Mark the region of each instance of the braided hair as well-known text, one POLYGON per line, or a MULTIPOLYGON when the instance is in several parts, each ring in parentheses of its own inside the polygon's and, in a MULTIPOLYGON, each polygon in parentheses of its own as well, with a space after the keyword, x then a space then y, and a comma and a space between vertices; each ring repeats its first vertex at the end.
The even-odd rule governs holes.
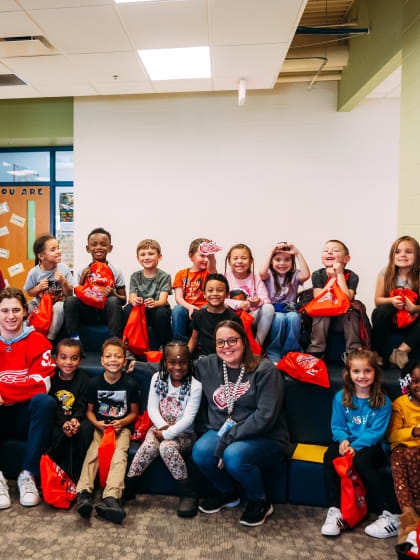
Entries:
POLYGON ((167 356, 170 349, 177 348, 181 348, 186 351, 188 360, 188 369, 187 373, 183 379, 178 399, 180 402, 184 401, 185 397, 190 395, 191 391, 191 382, 194 372, 194 367, 190 351, 186 342, 182 341, 178 341, 174 340, 165 345, 162 357, 160 364, 159 373, 156 381, 154 387, 155 390, 160 399, 165 398, 168 392, 169 387, 168 383, 169 373, 167 369, 167 356))

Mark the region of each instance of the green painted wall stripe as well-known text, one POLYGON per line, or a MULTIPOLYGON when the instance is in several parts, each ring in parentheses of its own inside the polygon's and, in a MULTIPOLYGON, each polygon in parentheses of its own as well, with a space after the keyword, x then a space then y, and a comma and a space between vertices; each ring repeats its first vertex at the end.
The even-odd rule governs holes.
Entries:
POLYGON ((32 260, 36 258, 33 252, 33 245, 36 238, 36 201, 32 200, 28 200, 27 203, 27 260, 32 260))
POLYGON ((39 98, 35 99, 20 99, 0 100, 0 147, 23 147, 69 145, 73 145, 73 98, 39 98))

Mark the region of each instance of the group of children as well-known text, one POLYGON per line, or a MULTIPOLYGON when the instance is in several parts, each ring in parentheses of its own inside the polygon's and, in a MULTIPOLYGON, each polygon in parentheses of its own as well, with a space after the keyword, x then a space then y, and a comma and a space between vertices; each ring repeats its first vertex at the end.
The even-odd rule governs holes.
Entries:
MULTIPOLYGON (((125 322, 134 306, 144 305, 148 322, 163 349, 160 371, 152 379, 147 408, 152 424, 128 471, 128 478, 139 476, 156 456, 160 455, 178 484, 181 498, 177 513, 188 518, 194 511, 194 494, 183 456, 190 452, 195 437, 193 427, 201 396, 201 384, 194 378, 192 357, 215 353, 215 325, 226 319, 240 323, 239 313, 244 310, 253 317, 256 342, 265 347, 268 357, 275 362, 291 351, 301 351, 301 319, 297 305, 298 289, 310 276, 309 268, 301 252, 290 242, 277 242, 267 254, 258 275, 250 248, 243 244, 234 245, 226 254, 224 275, 217 273, 215 254, 206 238, 194 239, 189 248, 190 267, 177 272, 173 285, 170 275, 158 268, 162 257, 160 245, 149 238, 137 245, 137 258, 142 269, 130 276, 128 306, 122 272, 107 261, 112 250, 111 234, 99 227, 89 234, 86 249, 92 259, 89 265, 78 273, 78 284, 82 287, 93 273, 94 263, 105 263, 112 272, 112 281, 104 289, 106 299, 103 309, 92 307, 73 294, 74 283, 69 268, 62 264, 59 246, 53 235, 40 236, 33 246, 38 263, 29 273, 25 286, 28 295, 34 298, 30 304, 35 310, 45 292, 53 295, 53 318, 48 335, 49 340, 55 340, 63 324, 69 337, 58 341, 56 348, 57 367, 50 393, 58 401, 55 440, 60 442, 52 453, 62 464, 66 463, 68 443, 72 439, 74 472, 79 473, 77 510, 87 518, 93 509, 93 487, 98 468, 98 449, 104 432, 111 426, 117 435, 114 456, 101 501, 95 506, 99 516, 120 524, 125 516, 121 501, 132 425, 138 415, 138 391, 135 382, 123 373, 126 362, 126 349, 121 340, 125 322), (101 361, 105 373, 89 382, 79 367, 83 352, 79 341, 80 323, 107 323, 111 338, 103 345, 101 361), (167 299, 173 289, 177 305, 171 310, 167 299)), ((383 495, 374 470, 386 460, 384 441, 386 430, 392 447, 391 461, 396 493, 402 512, 400 534, 411 528, 420 510, 420 480, 416 470, 420 417, 420 364, 409 361, 411 351, 420 346, 419 306, 415 300, 392 290, 408 289, 419 295, 420 251, 418 241, 405 235, 397 240, 391 248, 388 265, 378 275, 373 317, 373 345, 380 355, 361 349, 359 316, 351 310, 338 317, 313 317, 309 353, 322 358, 325 352, 327 335, 332 321, 342 323, 346 344, 344 388, 334 399, 332 421, 333 442, 325 456, 325 479, 329 509, 322 531, 323 535, 338 535, 343 525, 340 509, 339 480, 332 466, 334 457, 348 453, 354 456, 356 466, 380 515, 366 530, 367 534, 382 538, 398 533, 399 520, 383 495), (389 362, 402 369, 402 384, 408 393, 392 404, 382 393, 380 364, 389 362), (386 334, 396 329, 394 319, 402 309, 410 314, 410 323, 402 330, 405 341, 388 356, 384 341, 386 334)), ((313 296, 335 281, 350 301, 354 300, 359 277, 346 267, 351 258, 348 249, 342 241, 328 240, 324 246, 321 258, 323 267, 312 273, 313 296)), ((0 338, 4 336, 0 309, 0 338)))

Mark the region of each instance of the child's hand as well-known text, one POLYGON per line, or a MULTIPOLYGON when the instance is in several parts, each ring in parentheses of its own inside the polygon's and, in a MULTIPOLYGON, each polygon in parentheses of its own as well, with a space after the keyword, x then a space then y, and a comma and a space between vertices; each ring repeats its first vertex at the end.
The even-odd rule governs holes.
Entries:
POLYGON ((250 303, 249 299, 240 302, 240 309, 241 309, 248 312, 249 311, 251 307, 251 303, 250 303))
POLYGON ((108 428, 110 424, 107 424, 103 421, 97 421, 95 424, 95 428, 104 433, 105 433, 106 429, 108 428))
POLYGON ((398 310, 402 310, 404 307, 404 302, 401 298, 400 296, 394 296, 390 298, 392 305, 398 310))
POLYGON ((356 454, 356 452, 350 445, 347 449, 347 453, 349 453, 353 458, 356 454))
POLYGON ((344 263, 339 263, 335 262, 334 264, 333 262, 332 268, 336 275, 339 274, 343 273, 344 269, 344 263))
POLYGON ((413 427, 412 434, 415 437, 419 437, 420 435, 420 427, 418 426, 414 428, 413 427))
POLYGON ((154 308, 156 305, 156 301, 152 298, 146 298, 144 301, 145 307, 150 308, 154 308))
POLYGON ((347 440, 343 440, 339 445, 339 454, 342 456, 344 456, 350 447, 350 442, 347 440))
POLYGON ((163 429, 161 430, 155 430, 154 433, 155 436, 158 441, 163 441, 164 438, 163 433, 163 429))
POLYGON ((71 426, 71 431, 72 435, 76 435, 79 430, 80 426, 80 423, 78 419, 77 418, 73 418, 70 422, 71 426))
POLYGON ((84 269, 83 270, 80 277, 83 279, 83 283, 85 281, 87 277, 91 274, 91 267, 92 263, 91 263, 84 269))
POLYGON ((65 278, 63 274, 56 269, 54 275, 54 280, 61 283, 62 285, 65 281, 65 278))
POLYGON ((222 458, 219 458, 219 459, 218 463, 217 468, 221 470, 224 468, 224 463, 222 458))
POLYGON ((2 398, 0 394, 0 405, 3 405, 4 403, 3 399, 2 398))
POLYGON ((199 309, 198 307, 190 304, 188 310, 189 308, 189 317, 190 321, 192 318, 192 314, 193 316, 194 311, 199 309))
POLYGON ((261 299, 259 297, 255 296, 253 297, 248 298, 248 300, 250 303, 252 307, 257 307, 261 301, 261 299))
POLYGON ((410 313, 415 313, 416 311, 416 307, 415 305, 409 298, 405 297, 404 298, 404 306, 406 310, 410 313))
POLYGON ((127 370, 127 374, 131 374, 134 369, 136 361, 137 360, 131 360, 131 361, 128 366, 126 372, 127 370))
POLYGON ((141 305, 139 304, 143 303, 143 298, 134 294, 130 294, 129 299, 130 300, 128 300, 131 305, 135 307, 141 305))
POLYGON ((299 251, 295 245, 291 244, 289 244, 289 250, 288 252, 293 255, 297 255, 299 252, 299 251))
POLYGON ((108 298, 108 297, 115 296, 116 296, 116 294, 113 286, 105 286, 103 292, 104 296, 108 298))
POLYGON ((66 421, 62 426, 62 429, 66 437, 70 438, 72 435, 72 427, 70 421, 66 421))
POLYGON ((123 427, 123 426, 120 420, 114 420, 107 426, 110 426, 114 428, 116 434, 119 434, 121 431, 123 427))
POLYGON ((43 292, 46 290, 48 290, 48 279, 46 278, 42 279, 37 286, 37 289, 39 293, 43 292))

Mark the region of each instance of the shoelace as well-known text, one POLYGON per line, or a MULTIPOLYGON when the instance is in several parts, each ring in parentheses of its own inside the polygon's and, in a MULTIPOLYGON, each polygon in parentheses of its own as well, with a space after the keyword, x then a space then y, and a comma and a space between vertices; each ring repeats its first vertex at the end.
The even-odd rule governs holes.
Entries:
POLYGON ((25 493, 31 493, 36 495, 38 492, 36 486, 33 481, 31 477, 25 477, 20 479, 20 486, 24 494, 25 493))
POLYGON ((9 495, 6 481, 2 478, 0 478, 0 495, 4 495, 8 496, 9 495))

